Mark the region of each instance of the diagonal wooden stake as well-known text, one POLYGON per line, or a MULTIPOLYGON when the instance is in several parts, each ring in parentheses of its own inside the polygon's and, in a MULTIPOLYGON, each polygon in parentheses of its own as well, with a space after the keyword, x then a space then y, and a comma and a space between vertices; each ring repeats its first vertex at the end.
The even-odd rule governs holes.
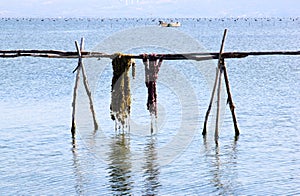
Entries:
POLYGON ((218 95, 217 112, 216 122, 215 135, 215 141, 217 145, 218 137, 218 130, 219 112, 219 102, 221 86, 221 76, 222 72, 220 68, 223 60, 222 54, 224 50, 224 46, 225 40, 227 33, 227 29, 225 29, 224 32, 221 44, 218 60, 218 67, 216 72, 216 76, 214 86, 212 92, 210 101, 208 109, 206 113, 202 135, 205 136, 207 132, 207 124, 208 118, 212 105, 216 88, 216 87, 218 83, 218 95))
POLYGON ((83 83, 87 94, 89 99, 90 105, 90 109, 92 113, 94 125, 94 129, 97 130, 98 128, 98 124, 96 118, 95 109, 94 111, 93 101, 90 89, 89 88, 87 76, 86 74, 84 65, 82 61, 82 52, 84 48, 84 40, 83 38, 81 39, 80 48, 77 41, 75 41, 75 44, 78 55, 78 65, 75 70, 77 71, 75 84, 74 86, 73 97, 72 108, 73 106, 72 115, 72 124, 71 131, 73 139, 75 137, 76 127, 75 119, 76 103, 77 92, 80 76, 80 71, 82 71, 83 79, 83 83))
POLYGON ((224 76, 226 88, 227 93, 228 97, 228 101, 229 107, 231 112, 234 125, 235 133, 236 140, 237 140, 240 133, 237 122, 237 120, 235 112, 235 105, 234 105, 230 89, 229 80, 227 72, 227 67, 226 69, 225 61, 222 68, 222 69, 224 72, 224 76))
POLYGON ((215 134, 215 142, 218 146, 219 130, 219 126, 220 110, 220 102, 221 92, 222 80, 221 82, 222 76, 222 66, 224 63, 224 57, 223 59, 222 54, 224 50, 224 46, 227 33, 227 29, 225 29, 224 32, 220 49, 218 63, 218 68, 220 73, 219 74, 218 88, 217 101, 217 112, 216 117, 215 134))
MULTIPOLYGON (((78 60, 78 64, 76 68, 76 76, 74 88, 73 93, 72 110, 72 123, 71 132, 73 140, 75 138, 76 128, 75 117, 76 109, 76 105, 77 91, 80 78, 81 64, 80 60, 78 60)), ((83 51, 84 45, 84 41, 82 37, 80 47, 80 51, 83 51)), ((75 69, 73 72, 74 73, 75 69)))
POLYGON ((224 57, 222 56, 224 48, 225 39, 226 37, 227 29, 225 29, 223 37, 220 51, 219 55, 218 66, 216 73, 215 83, 213 88, 210 102, 205 118, 204 126, 203 130, 202 135, 205 136, 207 131, 206 126, 211 108, 217 84, 218 84, 217 99, 217 113, 216 117, 215 134, 215 142, 218 146, 219 128, 220 108, 221 89, 222 85, 222 74, 224 74, 224 78, 228 97, 228 102, 232 116, 235 132, 235 140, 237 140, 240 133, 237 122, 237 120, 235 112, 235 108, 232 97, 230 89, 229 80, 226 66, 224 57))
POLYGON ((217 110, 216 117, 215 132, 215 136, 214 134, 215 139, 215 143, 218 144, 219 132, 219 127, 220 111, 220 106, 221 96, 222 80, 222 73, 223 73, 221 68, 220 67, 218 68, 219 70, 218 87, 217 92, 217 110))
MULTIPOLYGON (((78 53, 79 62, 81 67, 83 78, 83 83, 85 87, 86 92, 88 96, 90 105, 90 109, 92 114, 94 125, 94 130, 98 130, 98 124, 96 118, 96 114, 94 109, 92 96, 91 92, 89 88, 87 76, 85 70, 84 63, 83 65, 81 51, 80 49, 77 41, 75 41, 75 45, 78 53)), ((82 46, 84 41, 84 40, 82 37, 81 42, 82 46)))
POLYGON ((215 80, 213 88, 211 95, 210 101, 205 117, 204 125, 202 135, 205 136, 206 136, 207 132, 207 125, 208 119, 211 109, 215 93, 216 87, 218 82, 219 74, 219 70, 220 69, 216 68, 216 73, 215 80))

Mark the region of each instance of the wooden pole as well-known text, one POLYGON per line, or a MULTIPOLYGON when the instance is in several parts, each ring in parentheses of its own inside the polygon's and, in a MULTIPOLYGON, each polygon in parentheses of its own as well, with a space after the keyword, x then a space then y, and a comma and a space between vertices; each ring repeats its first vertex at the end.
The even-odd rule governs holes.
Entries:
POLYGON ((215 133, 215 143, 218 144, 219 132, 219 125, 220 111, 220 107, 221 95, 222 79, 222 69, 219 68, 219 73, 217 95, 217 111, 216 116, 215 133))
POLYGON ((208 118, 212 105, 215 92, 217 83, 218 83, 218 88, 217 112, 216 120, 215 137, 215 141, 217 145, 218 137, 218 130, 219 112, 220 95, 221 87, 221 76, 222 72, 220 68, 223 60, 222 58, 222 54, 224 49, 224 45, 227 32, 227 28, 226 30, 225 28, 222 40, 219 54, 218 59, 218 68, 217 66, 215 81, 211 96, 211 97, 208 109, 206 113, 202 135, 205 136, 207 132, 207 124, 208 118))
POLYGON ((225 81, 226 89, 228 96, 228 102, 232 116, 233 121, 234 125, 235 133, 236 141, 240 133, 237 122, 237 120, 235 112, 235 105, 234 105, 232 97, 230 88, 228 75, 227 73, 227 69, 225 63, 225 61, 222 68, 224 72, 224 77, 225 81))
POLYGON ((221 90, 222 80, 221 82, 222 74, 222 69, 221 69, 223 62, 224 64, 224 59, 222 58, 222 54, 224 50, 224 46, 227 33, 227 29, 225 29, 224 32, 220 49, 218 62, 219 76, 218 86, 217 107, 216 121, 215 130, 215 143, 218 144, 219 126, 218 128, 219 123, 220 111, 220 102, 221 90))
MULTIPOLYGON (((76 106, 77 91, 80 77, 81 65, 80 60, 78 60, 78 64, 77 69, 75 83, 73 93, 72 110, 72 123, 71 132, 73 140, 75 138, 76 128, 75 118, 76 106)), ((83 38, 81 41, 80 47, 80 51, 82 51, 84 46, 83 43, 83 38)))
POLYGON ((211 95, 210 102, 206 113, 205 118, 203 129, 202 135, 205 136, 206 136, 207 132, 207 125, 208 119, 211 109, 215 93, 216 87, 218 82, 219 74, 219 70, 220 69, 216 68, 216 73, 213 89, 211 95))
MULTIPOLYGON (((49 50, 0 50, 0 58, 4 58, 27 57, 34 57, 55 58, 78 58, 78 53, 73 51, 49 50)), ((164 60, 196 60, 198 61, 214 59, 219 59, 220 53, 214 52, 204 52, 202 53, 192 53, 170 54, 156 54, 157 58, 161 58, 164 60)), ((222 58, 244 58, 248 56, 252 56, 275 55, 300 55, 300 51, 261 51, 255 52, 225 52, 221 54, 222 58)), ((82 51, 81 58, 114 58, 117 54, 108 54, 101 52, 94 52, 82 51)), ((124 56, 128 56, 129 58, 136 59, 143 59, 143 54, 131 55, 133 54, 124 54, 124 56)))
MULTIPOLYGON (((92 114, 94 125, 94 129, 97 130, 98 128, 98 124, 96 118, 96 116, 93 104, 92 96, 91 92, 89 88, 87 76, 86 74, 84 65, 82 61, 81 52, 79 48, 78 43, 79 42, 75 41, 75 45, 78 53, 79 63, 81 64, 81 68, 83 77, 83 83, 85 87, 86 92, 88 96, 90 105, 90 109, 92 114)), ((82 37, 82 42, 84 41, 82 37)))

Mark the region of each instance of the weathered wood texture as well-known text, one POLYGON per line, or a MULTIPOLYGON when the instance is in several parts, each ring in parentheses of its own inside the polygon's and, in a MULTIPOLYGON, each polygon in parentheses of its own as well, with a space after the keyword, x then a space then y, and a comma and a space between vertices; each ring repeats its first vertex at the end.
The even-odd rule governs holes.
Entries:
MULTIPOLYGON (((261 51, 259 52, 223 52, 220 57, 220 53, 214 52, 193 53, 171 54, 157 54, 157 58, 161 58, 162 55, 164 60, 197 60, 201 61, 202 60, 219 59, 219 57, 224 58, 222 59, 229 58, 244 58, 250 56, 274 55, 300 55, 300 51, 261 51)), ((0 58, 4 58, 27 57, 34 57, 55 58, 78 58, 78 52, 74 51, 46 50, 0 50, 0 58)), ((118 54, 108 54, 101 52, 92 52, 84 51, 80 54, 82 58, 113 58, 118 54)), ((142 53, 137 55, 133 54, 127 54, 129 58, 140 59, 144 58, 142 53)))

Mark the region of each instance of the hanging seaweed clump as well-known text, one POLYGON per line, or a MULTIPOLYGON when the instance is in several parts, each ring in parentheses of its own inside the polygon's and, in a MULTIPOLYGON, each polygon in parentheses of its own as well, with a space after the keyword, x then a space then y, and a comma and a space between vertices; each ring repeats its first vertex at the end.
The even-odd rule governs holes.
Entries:
POLYGON ((128 72, 132 62, 130 58, 126 57, 119 53, 112 61, 113 75, 111 89, 111 103, 110 107, 111 111, 111 119, 117 122, 115 123, 120 125, 121 122, 123 128, 126 123, 126 119, 129 117, 130 113, 131 100, 130 91, 130 80, 128 72))
POLYGON ((157 118, 157 100, 156 85, 156 81, 158 77, 158 73, 163 60, 162 57, 158 58, 155 53, 150 55, 144 54, 143 58, 143 62, 145 67, 145 83, 148 90, 147 108, 152 116, 153 113, 157 118))

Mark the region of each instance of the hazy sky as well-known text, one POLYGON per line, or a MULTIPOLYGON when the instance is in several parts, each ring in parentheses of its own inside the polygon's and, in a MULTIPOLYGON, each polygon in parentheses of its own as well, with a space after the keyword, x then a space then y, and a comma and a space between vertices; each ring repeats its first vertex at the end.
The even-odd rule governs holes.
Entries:
POLYGON ((0 0, 0 17, 291 17, 295 17, 300 16, 300 0, 0 0))

